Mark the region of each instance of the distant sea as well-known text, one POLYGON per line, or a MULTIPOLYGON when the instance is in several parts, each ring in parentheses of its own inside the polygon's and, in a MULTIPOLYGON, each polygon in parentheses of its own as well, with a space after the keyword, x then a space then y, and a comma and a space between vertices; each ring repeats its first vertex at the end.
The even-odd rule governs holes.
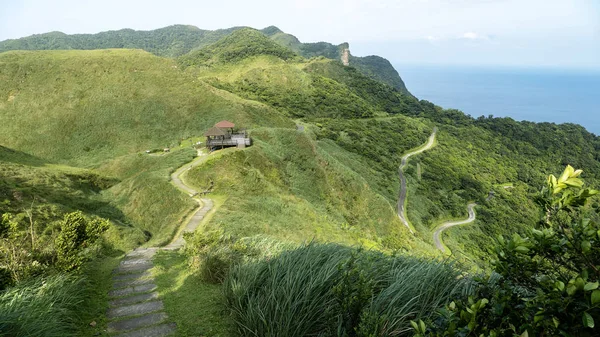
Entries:
POLYGON ((537 122, 578 123, 594 134, 600 135, 600 71, 590 72, 579 70, 501 68, 424 66, 410 65, 395 65, 410 92, 420 99, 425 99, 445 108, 453 108, 458 109, 474 117, 492 115, 498 117, 510 117, 516 120, 525 120, 537 122))

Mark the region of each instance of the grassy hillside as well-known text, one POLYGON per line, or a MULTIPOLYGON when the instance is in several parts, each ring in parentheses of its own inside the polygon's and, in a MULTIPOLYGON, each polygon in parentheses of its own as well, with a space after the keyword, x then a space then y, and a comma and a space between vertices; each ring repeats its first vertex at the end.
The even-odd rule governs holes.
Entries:
POLYGON ((182 55, 196 48, 215 42, 238 28, 236 27, 212 31, 200 29, 194 26, 186 25, 175 25, 149 31, 137 31, 130 29, 103 32, 95 34, 78 34, 68 35, 61 32, 53 32, 0 42, 0 51, 19 50, 86 50, 123 48, 128 49, 141 49, 160 56, 175 57, 182 55))
MULTIPOLYGON (((137 31, 130 29, 103 32, 95 34, 80 34, 68 35, 61 32, 53 32, 16 39, 0 41, 0 52, 14 50, 86 50, 123 48, 128 49, 141 49, 159 56, 172 57, 178 57, 216 42, 221 39, 238 30, 247 29, 246 27, 234 27, 216 30, 204 30, 188 25, 174 25, 150 31, 137 31)), ((277 43, 307 58, 322 56, 331 59, 340 60, 342 50, 349 48, 348 44, 344 43, 337 46, 327 42, 307 43, 300 42, 295 36, 282 32, 278 27, 270 26, 259 31, 277 43)), ((400 91, 409 93, 398 73, 386 59, 377 56, 359 57, 351 56, 352 66, 368 77, 383 82, 400 91)))
POLYGON ((270 128, 253 130, 252 135, 255 145, 247 149, 228 153, 189 172, 187 176, 188 182, 201 188, 214 181, 215 186, 214 193, 227 199, 212 219, 207 230, 223 229, 227 233, 240 237, 262 234, 280 239, 302 242, 311 240, 340 242, 392 250, 417 246, 406 229, 399 221, 395 213, 395 206, 375 191, 360 173, 371 171, 366 163, 357 161, 357 156, 350 154, 331 142, 316 142, 309 133, 291 130, 270 128))
POLYGON ((409 113, 409 110, 422 110, 419 101, 410 95, 403 94, 388 86, 363 75, 354 68, 341 66, 341 63, 323 58, 310 60, 282 58, 270 52, 265 55, 253 56, 252 52, 258 49, 243 38, 238 39, 228 39, 225 50, 243 51, 244 59, 238 58, 232 62, 219 62, 220 54, 209 51, 216 47, 209 46, 207 52, 199 51, 198 57, 184 56, 178 60, 182 65, 190 67, 189 72, 214 86, 231 92, 245 98, 262 102, 287 113, 291 116, 308 118, 327 117, 359 118, 390 113, 409 113))
POLYGON ((259 31, 249 28, 244 28, 236 31, 216 42, 198 50, 182 56, 178 60, 181 65, 186 67, 189 66, 200 65, 209 67, 214 64, 236 62, 249 57, 263 55, 271 55, 283 60, 298 59, 297 55, 291 50, 281 46, 270 39, 259 31))
POLYGON ((91 166, 113 157, 143 150, 177 145, 179 140, 199 135, 219 120, 230 119, 248 127, 263 125, 284 126, 293 125, 273 109, 258 103, 244 100, 216 89, 182 72, 172 60, 161 58, 139 50, 103 50, 99 51, 66 51, 10 52, 0 54, 0 108, 0 143, 51 160, 78 165, 91 166))

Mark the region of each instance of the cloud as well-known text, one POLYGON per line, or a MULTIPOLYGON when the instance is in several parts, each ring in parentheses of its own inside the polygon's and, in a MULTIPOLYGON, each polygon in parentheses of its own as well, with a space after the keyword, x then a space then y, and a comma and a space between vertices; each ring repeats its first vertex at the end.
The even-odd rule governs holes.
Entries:
POLYGON ((472 32, 466 32, 459 37, 459 39, 474 41, 487 41, 491 39, 492 38, 488 35, 483 35, 470 31, 472 32))

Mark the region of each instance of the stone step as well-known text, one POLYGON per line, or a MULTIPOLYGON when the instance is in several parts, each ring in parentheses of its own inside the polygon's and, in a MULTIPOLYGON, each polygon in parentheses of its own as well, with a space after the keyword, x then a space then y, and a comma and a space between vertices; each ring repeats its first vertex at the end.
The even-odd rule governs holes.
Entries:
POLYGON ((150 258, 140 257, 136 257, 138 258, 124 259, 122 260, 119 265, 122 266, 138 265, 147 264, 152 264, 152 262, 150 258))
POLYGON ((158 249, 156 248, 148 248, 144 249, 137 249, 130 252, 125 255, 125 256, 129 258, 136 257, 146 257, 150 258, 155 254, 158 249))
POLYGON ((137 315, 141 315, 149 313, 163 310, 163 305, 162 301, 149 301, 151 302, 146 302, 130 305, 112 308, 108 309, 107 314, 107 318, 112 319, 120 317, 124 317, 137 315))
POLYGON ((150 277, 151 273, 149 271, 145 271, 143 272, 126 274, 122 274, 116 275, 112 277, 113 282, 120 282, 122 281, 134 279, 146 277, 150 277))
POLYGON ((108 293, 109 297, 114 298, 127 296, 140 293, 152 292, 153 291, 157 289, 156 285, 152 283, 147 283, 149 284, 145 284, 137 286, 129 287, 121 289, 113 290, 108 293))
POLYGON ((117 321, 109 322, 107 326, 110 333, 114 332, 132 330, 159 324, 163 322, 167 319, 166 313, 162 312, 157 313, 149 314, 143 316, 117 321))
POLYGON ((114 282, 113 285, 113 289, 119 289, 129 287, 137 286, 153 282, 155 280, 151 277, 143 277, 139 278, 135 278, 119 282, 114 282))
POLYGON ((143 264, 121 265, 116 269, 112 272, 116 274, 120 274, 139 273, 150 269, 154 266, 153 265, 149 260, 147 263, 143 264))
POLYGON ((168 324, 164 324, 141 329, 129 332, 122 334, 116 335, 116 337, 160 337, 167 336, 176 330, 176 326, 173 322, 168 324))
POLYGON ((145 302, 153 300, 158 299, 158 292, 153 292, 149 293, 145 293, 137 295, 115 299, 110 301, 109 304, 110 307, 115 307, 133 304, 138 303, 145 302))

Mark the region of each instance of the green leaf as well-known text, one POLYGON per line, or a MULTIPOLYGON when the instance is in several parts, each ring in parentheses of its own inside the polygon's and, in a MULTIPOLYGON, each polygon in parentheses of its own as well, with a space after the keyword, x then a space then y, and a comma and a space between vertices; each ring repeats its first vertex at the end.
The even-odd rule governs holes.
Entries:
POLYGON ((581 188, 584 184, 584 183, 581 179, 577 178, 570 178, 564 182, 565 184, 571 187, 581 188))
POLYGON ((596 304, 600 303, 600 290, 594 290, 591 295, 591 303, 592 305, 596 305, 596 304))
POLYGON ((573 296, 576 292, 577 291, 577 287, 573 284, 569 284, 567 287, 567 293, 569 296, 573 296))
POLYGON ((582 319, 584 327, 594 328, 595 324, 593 317, 588 313, 584 311, 582 319))
POLYGON ((585 285, 585 281, 580 277, 578 277, 575 281, 575 286, 576 286, 578 290, 583 290, 583 289, 585 285))
POLYGON ((581 243, 582 250, 584 253, 588 253, 591 249, 591 244, 590 242, 586 240, 581 243))
POLYGON ((421 333, 425 333, 426 329, 425 323, 421 320, 419 320, 419 325, 421 329, 420 333, 421 331, 421 333))
POLYGON ((516 250, 517 252, 525 254, 529 252, 529 248, 528 248, 524 246, 518 246, 515 248, 515 252, 516 250))
POLYGON ((453 300, 449 305, 449 309, 453 311, 455 310, 456 306, 455 302, 453 300))
POLYGON ((560 281, 556 281, 555 284, 555 288, 559 290, 561 293, 564 290, 565 286, 564 282, 560 281))
POLYGON ((558 180, 559 183, 564 182, 575 172, 574 168, 571 165, 567 165, 566 169, 564 171, 558 180))
POLYGON ((598 282, 590 283, 592 282, 588 283, 584 286, 584 290, 586 291, 590 291, 598 288, 599 284, 598 282))
POLYGON ((411 320, 410 323, 415 331, 418 331, 419 328, 417 323, 416 322, 411 320))
POLYGON ((521 334, 520 337, 529 337, 527 330, 521 334))
POLYGON ((552 319, 555 327, 558 328, 558 327, 560 323, 561 322, 557 319, 559 318, 553 317, 552 319))

